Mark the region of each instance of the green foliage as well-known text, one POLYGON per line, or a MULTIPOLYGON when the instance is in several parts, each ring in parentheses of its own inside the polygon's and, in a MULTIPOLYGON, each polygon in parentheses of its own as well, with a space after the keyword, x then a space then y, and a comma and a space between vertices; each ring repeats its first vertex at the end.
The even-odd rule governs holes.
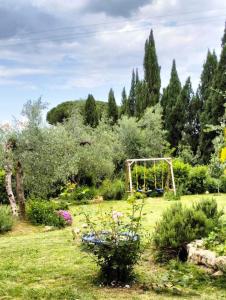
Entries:
POLYGON ((46 225, 61 228, 66 226, 66 223, 62 217, 58 216, 57 211, 58 209, 59 211, 59 205, 53 202, 47 201, 40 199, 32 199, 34 200, 29 200, 26 208, 28 220, 33 224, 36 225, 46 225))
POLYGON ((174 59, 173 61, 170 81, 167 87, 163 91, 163 95, 161 101, 161 102, 163 109, 164 126, 167 131, 167 138, 169 143, 173 146, 174 144, 174 137, 175 127, 174 129, 175 117, 174 110, 176 103, 177 99, 181 92, 181 84, 178 75, 176 67, 176 63, 174 59))
POLYGON ((166 146, 165 139, 165 133, 162 128, 162 111, 160 105, 156 105, 155 107, 148 108, 145 112, 144 116, 138 121, 134 118, 128 118, 127 116, 123 116, 118 125, 116 129, 118 136, 119 142, 121 145, 121 149, 123 156, 123 160, 130 158, 137 158, 155 156, 160 156, 163 152, 166 146))
POLYGON ((146 41, 145 45, 144 64, 144 77, 147 84, 149 94, 147 100, 147 104, 145 108, 148 106, 152 106, 156 105, 159 101, 160 97, 160 90, 161 84, 160 71, 160 67, 158 63, 158 60, 156 52, 153 30, 151 30, 149 37, 146 41))
POLYGON ((74 191, 70 194, 69 199, 69 200, 78 201, 92 200, 96 195, 96 191, 95 188, 91 188, 86 186, 81 186, 83 187, 76 187, 74 191))
POLYGON ((8 203, 8 199, 5 186, 5 172, 2 170, 0 170, 0 203, 4 204, 8 203))
MULTIPOLYGON (((186 80, 185 84, 182 89, 176 100, 176 102, 171 112, 171 118, 174 118, 174 122, 173 126, 175 130, 171 132, 171 139, 173 140, 173 144, 171 143, 172 146, 177 148, 182 138, 182 134, 185 130, 185 126, 188 126, 188 116, 189 106, 194 95, 192 88, 190 77, 186 80)), ((185 131, 189 131, 187 127, 185 131)))
POLYGON ((95 255, 97 264, 100 268, 101 273, 100 276, 101 282, 105 284, 117 285, 130 282, 133 277, 132 273, 134 266, 138 261, 142 252, 141 241, 139 235, 141 223, 141 218, 143 206, 143 202, 136 203, 135 199, 131 199, 131 211, 128 216, 124 216, 123 213, 115 211, 99 215, 98 220, 98 224, 86 213, 86 221, 88 225, 88 234, 92 233, 97 241, 93 243, 89 242, 87 246, 90 251, 95 255))
POLYGON ((190 169, 187 186, 188 191, 192 194, 201 194, 205 192, 206 190, 206 182, 208 174, 208 170, 207 166, 196 166, 191 169, 190 169))
MULTIPOLYGON (((84 100, 74 100, 76 101, 71 101, 63 102, 50 110, 47 114, 47 119, 48 123, 52 125, 56 125, 58 123, 62 123, 67 120, 76 112, 77 115, 81 114, 84 118, 85 106, 86 101, 84 100)), ((102 101, 96 101, 96 106, 98 114, 98 119, 100 119, 103 114, 107 112, 107 103, 102 101)))
POLYGON ((187 163, 185 163, 179 159, 175 159, 174 161, 173 159, 173 165, 174 175, 175 179, 176 187, 179 186, 184 186, 184 188, 186 188, 186 184, 188 180, 189 174, 191 170, 191 166, 187 163))
POLYGON ((121 102, 121 104, 120 115, 124 115, 127 114, 128 108, 128 100, 125 87, 124 87, 122 91, 121 102))
POLYGON ((132 74, 131 85, 130 92, 128 98, 128 100, 127 113, 129 117, 135 116, 136 110, 136 82, 135 73, 133 69, 132 74))
POLYGON ((226 175, 224 175, 220 177, 220 191, 224 193, 226 193, 226 175))
POLYGON ((125 185, 123 181, 119 179, 113 180, 108 179, 104 180, 100 189, 100 192, 104 199, 105 200, 122 200, 125 194, 125 185))
POLYGON ((178 187, 177 191, 176 189, 176 194, 172 191, 166 191, 164 194, 164 198, 169 201, 176 201, 181 199, 182 192, 181 191, 180 187, 178 187))
POLYGON ((219 186, 219 180, 215 178, 208 176, 207 176, 205 184, 206 190, 207 191, 210 193, 214 193, 218 192, 219 186))
POLYGON ((174 257, 178 257, 183 260, 187 259, 186 258, 186 245, 193 240, 202 238, 207 236, 217 225, 221 214, 217 210, 217 206, 216 201, 212 199, 213 200, 206 200, 195 205, 194 204, 192 208, 182 207, 181 203, 177 203, 169 208, 163 213, 162 218, 159 222, 157 222, 153 236, 153 243, 155 248, 156 254, 156 259, 163 262, 169 260, 174 257))
POLYGON ((90 126, 94 128, 98 125, 98 116, 95 99, 94 98, 91 94, 89 94, 85 104, 84 115, 84 120, 85 124, 90 126))
POLYGON ((115 99, 114 93, 112 89, 110 89, 108 97, 108 118, 110 119, 111 123, 111 124, 115 124, 117 122, 118 118, 118 110, 115 99))
POLYGON ((11 230, 13 225, 13 217, 10 208, 8 206, 4 206, 0 205, 0 232, 1 234, 11 230))
POLYGON ((213 150, 212 143, 212 139, 214 138, 213 133, 205 131, 207 123, 209 124, 212 117, 212 102, 211 89, 213 86, 213 82, 216 72, 218 64, 217 59, 215 52, 212 53, 208 51, 206 60, 203 66, 203 70, 201 76, 201 81, 199 87, 199 93, 201 102, 203 107, 202 112, 200 116, 200 125, 201 123, 200 136, 199 149, 201 154, 201 158, 203 163, 208 163, 209 159, 210 159, 210 155, 213 150))

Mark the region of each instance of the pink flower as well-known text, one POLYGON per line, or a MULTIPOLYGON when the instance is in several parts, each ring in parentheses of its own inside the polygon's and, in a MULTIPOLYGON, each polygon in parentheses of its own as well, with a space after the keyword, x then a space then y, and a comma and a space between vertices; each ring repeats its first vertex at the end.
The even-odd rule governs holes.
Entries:
POLYGON ((73 220, 71 215, 68 211, 60 210, 56 213, 59 215, 59 216, 63 218, 68 225, 71 225, 73 220))

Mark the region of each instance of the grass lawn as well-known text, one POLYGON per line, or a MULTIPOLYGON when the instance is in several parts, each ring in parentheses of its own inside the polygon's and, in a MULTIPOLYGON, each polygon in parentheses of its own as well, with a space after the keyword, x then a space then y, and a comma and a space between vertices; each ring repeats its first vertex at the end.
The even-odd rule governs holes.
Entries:
MULTIPOLYGON (((195 296, 178 296, 167 294, 158 294, 147 287, 151 284, 153 276, 165 270, 161 267, 153 264, 151 260, 151 250, 147 249, 144 254, 140 264, 135 268, 138 275, 139 282, 130 288, 104 288, 95 284, 94 280, 98 270, 91 256, 86 253, 81 251, 79 239, 75 241, 72 240, 71 228, 49 232, 44 232, 43 227, 34 227, 25 223, 20 223, 15 225, 14 231, 0 237, 0 299, 79 299, 83 300, 94 299, 123 299, 132 300, 143 299, 143 300, 156 299, 226 299, 226 285, 224 289, 211 285, 207 285, 205 289, 198 291, 199 295, 195 296)), ((81 228, 85 218, 78 214, 83 210, 89 211, 93 216, 100 210, 104 211, 111 208, 121 211, 125 211, 129 210, 129 204, 124 201, 110 201, 98 204, 94 204, 71 207, 71 211, 75 214, 73 227, 81 228)), ((154 225, 161 215, 164 209, 173 203, 156 198, 146 200, 145 208, 144 227, 149 231, 153 230, 154 225)), ((192 201, 207 197, 208 196, 184 196, 182 202, 187 205, 191 205, 192 201)), ((215 196, 220 207, 226 212, 226 195, 215 196)))

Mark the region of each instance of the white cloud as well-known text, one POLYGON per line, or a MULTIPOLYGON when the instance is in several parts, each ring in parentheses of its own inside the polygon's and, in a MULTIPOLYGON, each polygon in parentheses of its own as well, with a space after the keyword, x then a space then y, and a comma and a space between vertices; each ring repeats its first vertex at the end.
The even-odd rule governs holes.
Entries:
MULTIPOLYGON (((218 56, 220 51, 220 39, 223 33, 224 21, 224 14, 226 10, 226 0, 220 0, 155 0, 145 5, 140 6, 130 17, 123 17, 115 13, 110 15, 110 3, 107 10, 85 10, 90 0, 24 0, 16 3, 19 12, 20 3, 29 4, 34 8, 53 17, 55 21, 55 27, 60 29, 54 31, 52 25, 46 28, 46 32, 39 35, 30 35, 25 37, 17 35, 17 43, 13 46, 7 46, 12 39, 1 40, 0 51, 1 62, 0 71, 0 85, 21 84, 25 88, 22 76, 30 77, 28 84, 42 94, 44 88, 53 100, 56 96, 59 90, 71 91, 71 95, 76 98, 80 98, 76 91, 82 89, 88 93, 92 90, 98 90, 98 98, 106 97, 110 87, 116 87, 115 92, 118 98, 124 85, 130 87, 131 69, 138 67, 142 76, 142 69, 145 40, 148 36, 151 27, 153 27, 159 61, 161 67, 162 85, 165 86, 168 82, 172 60, 176 59, 179 75, 183 83, 190 74, 195 87, 197 86, 202 66, 208 48, 217 50, 218 56), (43 79, 39 76, 37 82, 34 75, 44 75, 43 79)), ((66 96, 62 96, 62 101, 67 100, 66 96)), ((37 33, 40 25, 37 23, 37 33)))

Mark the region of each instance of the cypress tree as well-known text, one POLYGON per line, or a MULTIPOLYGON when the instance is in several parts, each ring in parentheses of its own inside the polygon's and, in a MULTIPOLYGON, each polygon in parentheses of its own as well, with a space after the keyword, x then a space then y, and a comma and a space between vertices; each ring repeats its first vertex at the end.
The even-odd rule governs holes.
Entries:
POLYGON ((157 57, 155 43, 154 39, 153 30, 151 30, 149 37, 146 41, 145 44, 145 48, 144 61, 143 66, 144 64, 144 78, 147 83, 149 93, 149 97, 148 106, 153 105, 154 105, 159 102, 160 98, 160 90, 161 84, 160 71, 160 67, 158 63, 158 59, 157 57))
POLYGON ((200 126, 200 114, 202 107, 202 102, 197 92, 193 97, 191 92, 191 98, 188 106, 186 122, 184 128, 185 138, 193 153, 196 154, 198 153, 199 140, 201 127, 200 126))
POLYGON ((171 73, 171 76, 169 84, 164 90, 162 99, 161 103, 163 108, 164 126, 167 131, 167 137, 169 142, 171 146, 175 146, 178 139, 175 140, 175 136, 174 131, 175 130, 174 125, 177 117, 175 114, 175 107, 177 99, 181 92, 181 84, 178 75, 176 67, 176 63, 174 59, 173 61, 171 73))
POLYGON ((222 46, 223 48, 226 44, 226 23, 225 21, 225 26, 224 33, 222 39, 222 46))
POLYGON ((139 75, 137 67, 136 69, 135 82, 137 85, 139 82, 139 75))
POLYGON ((212 110, 212 89, 214 82, 214 78, 216 74, 217 66, 218 66, 217 57, 214 50, 212 54, 208 49, 206 60, 203 66, 203 70, 201 76, 201 81, 198 90, 198 92, 201 104, 200 125, 199 149, 202 163, 208 163, 209 159, 210 159, 210 155, 213 150, 212 139, 213 141, 214 136, 213 132, 205 132, 206 127, 212 120, 213 111, 212 110))
POLYGON ((136 104, 136 78, 134 70, 132 71, 132 75, 131 86, 130 91, 128 99, 128 116, 135 116, 136 104))
POLYGON ((98 116, 95 99, 94 98, 91 94, 89 94, 85 104, 84 120, 85 124, 90 126, 94 128, 98 125, 98 116))
POLYGON ((177 98, 175 106, 172 108, 171 117, 172 122, 173 120, 173 125, 174 129, 171 133, 171 144, 172 146, 177 148, 182 138, 182 133, 185 129, 185 126, 188 122, 188 109, 194 95, 191 82, 190 77, 186 80, 185 84, 182 89, 179 96, 177 98))
POLYGON ((141 81, 139 81, 136 85, 136 116, 139 118, 143 115, 145 110, 147 106, 148 92, 147 83, 143 80, 141 81))
POLYGON ((108 117, 111 121, 112 125, 116 123, 118 119, 118 107, 117 107, 114 94, 113 89, 110 89, 108 97, 108 117))
POLYGON ((122 91, 121 106, 120 114, 123 115, 127 114, 128 108, 128 101, 125 86, 122 91))
POLYGON ((223 93, 226 89, 226 45, 225 45, 222 50, 217 70, 215 76, 214 80, 213 89, 210 96, 212 99, 212 113, 211 124, 216 125, 220 124, 220 120, 221 121, 224 114, 224 110, 225 98, 219 91, 223 91, 223 93))

